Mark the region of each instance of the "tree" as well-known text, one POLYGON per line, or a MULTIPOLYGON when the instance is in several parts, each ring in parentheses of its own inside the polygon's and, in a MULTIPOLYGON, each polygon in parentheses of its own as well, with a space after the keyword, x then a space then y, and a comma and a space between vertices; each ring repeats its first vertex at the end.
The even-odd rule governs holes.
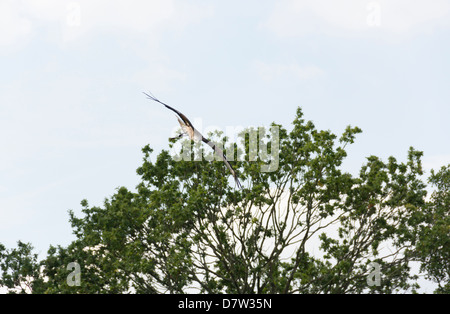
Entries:
MULTIPOLYGON (((70 220, 76 239, 67 247, 51 247, 46 258, 39 263, 43 270, 34 277, 42 283, 32 292, 63 293, 188 293, 389 293, 416 288, 415 276, 410 270, 410 261, 419 260, 420 243, 426 246, 426 233, 436 225, 425 223, 438 209, 425 203, 426 185, 421 181, 421 152, 410 148, 406 164, 390 157, 386 162, 375 156, 369 156, 357 177, 343 171, 341 165, 347 155, 346 148, 362 130, 348 126, 340 137, 329 131, 317 130, 312 122, 304 120, 302 111, 298 109, 291 131, 272 123, 272 134, 263 129, 249 129, 242 133, 239 146, 216 132, 216 142, 224 144, 229 161, 239 157, 233 164, 244 186, 241 191, 230 184, 228 173, 222 162, 216 162, 197 145, 175 157, 163 150, 153 163, 151 146, 143 147, 144 163, 136 170, 142 179, 134 192, 122 187, 100 207, 90 207, 86 200, 81 201, 83 217, 78 217, 70 210, 70 220), (67 265, 71 263, 78 263, 81 273, 81 285, 69 285, 67 265), (277 169, 266 166, 275 163, 277 169)), ((437 270, 447 256, 436 254, 437 270)), ((444 228, 434 231, 445 239, 442 232, 448 231, 448 219, 444 228)), ((448 203, 439 209, 448 211, 448 203)), ((424 265, 430 265, 430 260, 423 259, 424 265)), ((183 147, 192 146, 187 141, 183 147)))
POLYGON ((435 292, 448 294, 450 291, 450 165, 441 168, 437 173, 432 170, 429 182, 437 189, 431 194, 431 199, 424 208, 424 211, 421 218, 421 224, 418 230, 418 242, 416 248, 416 253, 421 264, 421 270, 427 273, 428 278, 438 283, 439 287, 435 292))
POLYGON ((8 250, 0 243, 0 268, 1 272, 0 283, 0 287, 6 287, 10 293, 29 293, 36 290, 41 290, 44 283, 39 274, 39 264, 37 258, 37 254, 32 253, 33 248, 31 244, 25 243, 18 241, 17 249, 8 250))

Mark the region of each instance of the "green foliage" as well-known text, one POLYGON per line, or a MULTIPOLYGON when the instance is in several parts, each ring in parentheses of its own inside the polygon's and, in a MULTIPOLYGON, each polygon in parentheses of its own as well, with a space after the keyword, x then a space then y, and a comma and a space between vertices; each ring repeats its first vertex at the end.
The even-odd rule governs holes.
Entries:
POLYGON ((245 188, 236 189, 223 162, 211 161, 212 153, 201 152, 201 145, 193 145, 193 151, 174 156, 163 150, 152 163, 152 150, 149 145, 143 148, 143 165, 136 170, 142 179, 134 192, 122 187, 100 207, 90 206, 86 200, 82 200, 82 216, 78 217, 70 210, 70 222, 76 239, 67 247, 50 247, 46 258, 38 262, 29 244, 20 243, 17 249, 7 250, 0 244, 0 265, 3 272, 0 285, 12 291, 40 293, 182 293, 192 292, 211 293, 389 293, 417 288, 410 266, 411 261, 420 261, 428 276, 440 284, 440 292, 448 292, 449 266, 449 167, 430 177, 430 183, 438 187, 430 202, 425 203, 426 185, 422 182, 421 153, 410 148, 406 164, 391 157, 386 161, 370 155, 356 178, 343 171, 341 165, 347 155, 346 148, 362 130, 348 126, 340 137, 327 130, 317 130, 311 121, 305 121, 299 107, 290 132, 280 125, 272 124, 272 128, 277 128, 278 142, 264 129, 248 129, 241 134, 241 144, 231 143, 219 133, 211 135, 240 158, 232 162, 245 188), (81 266, 81 285, 69 285, 67 265, 75 262, 81 266), (260 147, 267 147, 269 152, 279 149, 276 171, 261 172, 262 167, 273 161, 274 155, 261 153, 260 147), (381 285, 370 285, 367 279, 374 261, 380 266, 381 285), (251 145, 256 138, 258 146, 251 145))
POLYGON ((1 243, 0 246, 0 268, 1 272, 0 283, 0 287, 6 287, 10 293, 29 293, 36 290, 39 291, 44 283, 39 274, 39 265, 37 259, 37 254, 32 254, 33 247, 29 244, 18 241, 16 249, 7 250, 1 243))
POLYGON ((427 203, 423 210, 415 219, 421 223, 418 231, 418 241, 415 252, 422 263, 420 268, 426 272, 428 277, 439 284, 439 286, 435 293, 442 293, 446 294, 450 293, 450 165, 442 167, 436 174, 433 170, 428 181, 437 189, 431 194, 431 201, 427 203))

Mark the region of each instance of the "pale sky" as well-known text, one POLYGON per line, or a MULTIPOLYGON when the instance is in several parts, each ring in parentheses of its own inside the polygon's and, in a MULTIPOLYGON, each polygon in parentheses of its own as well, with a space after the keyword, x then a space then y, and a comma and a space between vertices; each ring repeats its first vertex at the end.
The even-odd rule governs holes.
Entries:
POLYGON ((450 84, 450 0, 375 0, 249 0, 243 1, 119 0, 0 0, 0 242, 12 248, 18 240, 31 242, 44 256, 50 244, 67 245, 73 239, 67 213, 70 208, 80 215, 80 201, 85 198, 93 205, 99 205, 121 185, 133 190, 140 180, 135 172, 142 160, 141 148, 149 143, 155 150, 154 158, 161 149, 168 149, 168 140, 178 124, 172 112, 146 99, 141 91, 150 91, 185 114, 192 120, 201 121, 203 128, 214 126, 224 131, 229 126, 248 126, 269 125, 273 120, 289 128, 298 106, 302 106, 306 120, 312 120, 319 129, 329 129, 339 134, 350 124, 362 128, 364 132, 349 149, 349 157, 343 168, 355 174, 368 155, 393 156, 404 162, 410 145, 425 152, 424 165, 427 170, 450 163, 450 84))

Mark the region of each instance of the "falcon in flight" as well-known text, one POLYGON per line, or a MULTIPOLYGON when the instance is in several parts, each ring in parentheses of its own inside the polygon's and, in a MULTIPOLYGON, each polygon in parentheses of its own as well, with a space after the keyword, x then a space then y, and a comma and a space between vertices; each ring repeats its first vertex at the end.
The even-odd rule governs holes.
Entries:
POLYGON ((183 133, 176 137, 171 139, 175 139, 185 135, 188 135, 190 139, 197 142, 201 140, 202 141, 210 146, 218 156, 222 159, 229 170, 233 176, 237 186, 240 188, 242 188, 241 184, 238 179, 237 174, 228 161, 223 151, 212 142, 208 139, 204 137, 198 130, 196 130, 188 118, 183 114, 177 110, 159 100, 151 94, 143 93, 150 99, 163 105, 174 112, 179 116, 178 121, 182 129, 183 133))

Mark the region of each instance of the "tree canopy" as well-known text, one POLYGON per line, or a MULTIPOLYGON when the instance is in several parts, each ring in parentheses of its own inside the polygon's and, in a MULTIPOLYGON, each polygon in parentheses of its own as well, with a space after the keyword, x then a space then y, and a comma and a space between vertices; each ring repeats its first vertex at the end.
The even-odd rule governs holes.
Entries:
POLYGON ((239 174, 243 189, 236 189, 223 162, 213 160, 212 152, 203 151, 201 146, 186 142, 183 148, 193 147, 175 156, 164 149, 155 157, 149 144, 143 148, 143 164, 136 170, 142 179, 134 191, 122 186, 101 206, 90 206, 86 199, 81 202, 82 216, 78 218, 72 210, 68 213, 75 240, 67 246, 51 246, 45 258, 38 260, 29 243, 18 242, 18 249, 8 249, 0 244, 1 285, 11 292, 38 293, 347 293, 390 293, 417 290, 417 275, 411 269, 413 262, 420 263, 422 271, 440 286, 435 292, 449 293, 450 165, 432 173, 428 182, 424 181, 421 163, 422 152, 410 148, 403 163, 393 157, 383 160, 376 156, 368 156, 357 177, 343 170, 342 164, 347 156, 346 149, 361 131, 358 127, 347 127, 339 137, 328 130, 317 130, 313 122, 305 120, 299 107, 290 130, 273 122, 270 133, 263 128, 246 130, 241 134, 240 143, 232 143, 218 132, 215 140, 235 156, 227 156, 239 174), (427 200, 427 182, 435 188, 431 197, 427 200), (275 168, 267 167, 275 162, 275 168), (205 158, 194 158, 199 154, 205 158))

